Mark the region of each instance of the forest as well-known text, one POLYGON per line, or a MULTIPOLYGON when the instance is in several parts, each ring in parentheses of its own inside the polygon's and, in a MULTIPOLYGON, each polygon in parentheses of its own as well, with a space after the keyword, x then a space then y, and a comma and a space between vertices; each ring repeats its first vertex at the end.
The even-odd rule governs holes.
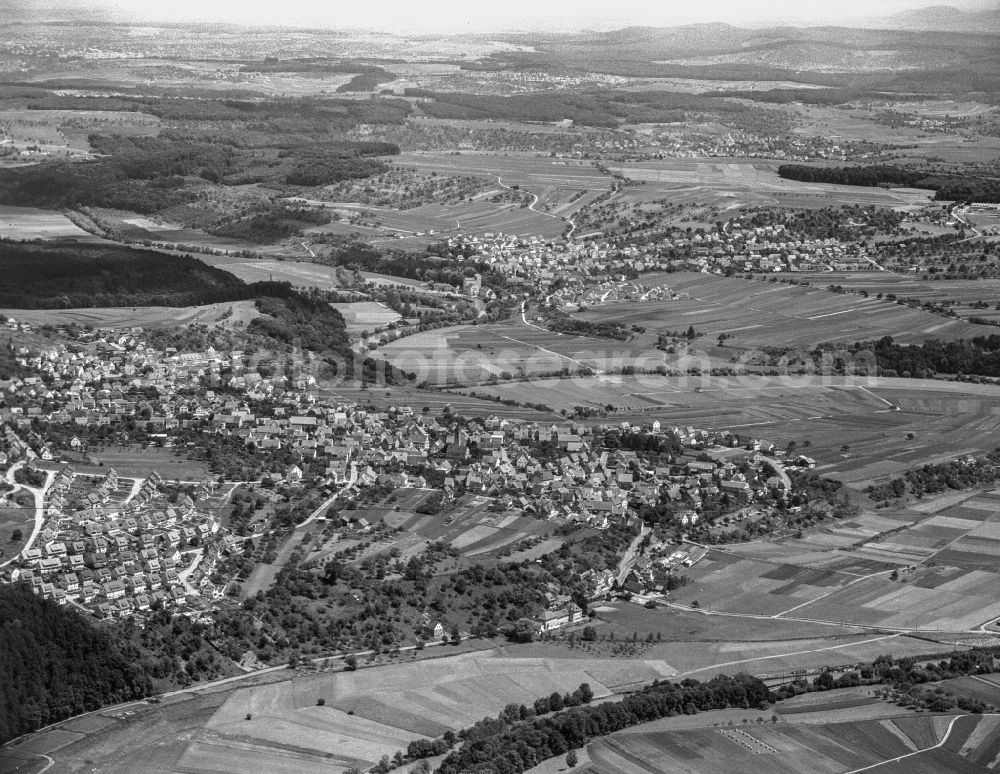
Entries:
POLYGON ((0 180, 0 204, 60 209, 94 206, 148 214, 201 199, 200 185, 211 184, 233 184, 262 183, 312 186, 374 175, 387 170, 378 156, 399 154, 399 147, 389 143, 334 141, 325 143, 287 140, 283 149, 262 151, 242 147, 238 137, 205 133, 194 135, 175 131, 156 138, 91 135, 88 142, 103 157, 83 162, 50 161, 7 170, 0 180))
POLYGON ((152 684, 137 662, 137 654, 108 632, 93 626, 76 612, 36 596, 23 584, 0 585, 0 697, 0 743, 53 722, 105 706, 141 698, 152 693, 152 684))
POLYGON ((778 167, 779 177, 796 181, 872 187, 913 187, 934 190, 936 200, 955 201, 1000 202, 1000 179, 986 174, 938 172, 912 169, 888 165, 873 165, 850 167, 830 167, 795 164, 785 164, 778 167))
MULTIPOLYGON (((114 96, 79 96, 39 94, 28 102, 27 107, 32 110, 83 110, 144 112, 170 121, 229 121, 254 123, 271 122, 270 127, 287 126, 289 120, 298 119, 300 129, 309 126, 331 133, 345 131, 359 124, 387 124, 402 123, 412 110, 406 100, 382 98, 369 100, 327 97, 278 97, 262 101, 221 97, 215 92, 200 96, 185 90, 185 97, 165 93, 161 96, 134 96, 118 93, 114 96)), ((63 83, 57 88, 67 88, 68 84, 63 83)))
POLYGON ((304 228, 329 223, 332 217, 324 210, 312 208, 297 208, 284 205, 279 205, 267 211, 225 223, 219 226, 206 229, 211 234, 239 239, 259 244, 274 243, 284 239, 301 235, 304 228))
POLYGON ((28 243, 0 240, 0 273, 4 278, 0 291, 0 306, 11 308, 46 309, 123 306, 189 306, 252 298, 256 291, 231 274, 193 258, 109 244, 82 244, 71 242, 28 243))
POLYGON ((424 98, 420 109, 434 117, 466 120, 486 118, 548 122, 556 122, 568 119, 578 124, 599 127, 612 127, 623 123, 667 123, 683 120, 687 111, 740 113, 750 109, 742 105, 705 96, 674 92, 573 92, 554 94, 528 94, 509 96, 482 95, 460 92, 437 92, 408 87, 405 92, 406 96, 424 98))
POLYGON ((921 378, 933 378, 936 374, 965 375, 1000 377, 1000 336, 993 334, 989 336, 977 336, 970 340, 942 341, 933 339, 920 344, 898 344, 889 335, 873 342, 857 343, 851 347, 851 352, 871 351, 875 354, 879 375, 921 378))

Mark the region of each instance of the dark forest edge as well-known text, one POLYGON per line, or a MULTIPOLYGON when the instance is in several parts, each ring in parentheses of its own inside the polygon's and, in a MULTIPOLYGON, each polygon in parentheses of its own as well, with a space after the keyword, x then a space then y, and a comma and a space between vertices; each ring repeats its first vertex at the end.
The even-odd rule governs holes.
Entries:
POLYGON ((921 170, 887 165, 874 165, 850 167, 834 167, 793 164, 786 164, 778 166, 778 173, 781 178, 802 182, 872 187, 901 187, 922 188, 936 191, 935 200, 1000 203, 1000 182, 995 178, 982 175, 921 170))

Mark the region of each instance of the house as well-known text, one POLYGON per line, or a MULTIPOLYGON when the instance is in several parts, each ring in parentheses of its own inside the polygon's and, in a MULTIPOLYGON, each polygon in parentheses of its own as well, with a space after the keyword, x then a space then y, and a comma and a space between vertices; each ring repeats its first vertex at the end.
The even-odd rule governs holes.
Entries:
POLYGON ((566 606, 550 610, 544 610, 540 615, 533 617, 532 622, 537 632, 547 632, 578 622, 582 619, 582 610, 574 603, 570 602, 566 606))

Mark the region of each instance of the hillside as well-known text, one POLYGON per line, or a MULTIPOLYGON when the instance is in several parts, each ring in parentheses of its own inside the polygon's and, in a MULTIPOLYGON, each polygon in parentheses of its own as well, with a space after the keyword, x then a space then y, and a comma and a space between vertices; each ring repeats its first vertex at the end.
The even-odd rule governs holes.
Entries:
POLYGON ((907 10, 878 21, 872 26, 891 29, 964 32, 992 34, 1000 34, 1000 9, 980 11, 966 11, 947 5, 938 5, 917 9, 907 10))

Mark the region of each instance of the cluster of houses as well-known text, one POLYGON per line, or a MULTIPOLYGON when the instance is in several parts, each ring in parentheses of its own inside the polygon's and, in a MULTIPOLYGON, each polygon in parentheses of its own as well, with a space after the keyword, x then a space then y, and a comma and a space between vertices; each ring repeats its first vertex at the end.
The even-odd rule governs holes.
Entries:
POLYGON ((547 297, 546 302, 566 307, 597 306, 602 304, 630 302, 640 303, 654 301, 685 299, 689 297, 686 292, 676 293, 667 283, 649 286, 637 281, 617 281, 609 279, 595 284, 588 284, 581 281, 572 281, 556 289, 547 297))
POLYGON ((236 548, 240 542, 218 526, 212 483, 207 479, 193 488, 193 494, 183 493, 171 500, 162 491, 163 480, 155 471, 144 479, 120 479, 113 469, 101 476, 78 474, 67 464, 51 472, 44 500, 44 520, 34 539, 24 548, 9 575, 12 581, 27 581, 38 594, 62 604, 70 603, 103 618, 127 616, 155 609, 181 607, 220 597, 225 589, 210 580, 220 557, 236 548))
MULTIPOLYGON (((687 427, 635 426, 625 423, 595 427, 514 421, 496 416, 470 419, 400 406, 381 411, 320 397, 307 376, 262 375, 245 367, 243 352, 161 352, 143 344, 141 330, 122 334, 89 334, 86 347, 53 345, 41 352, 17 350, 18 361, 30 372, 1 384, 7 406, 0 410, 0 445, 7 463, 37 464, 49 470, 44 527, 18 563, 17 574, 57 601, 71 600, 101 615, 125 614, 159 604, 182 604, 194 595, 210 598, 223 594, 210 580, 217 558, 232 549, 237 539, 220 529, 209 507, 214 489, 208 480, 171 502, 166 502, 160 478, 154 474, 143 480, 120 479, 112 470, 95 480, 75 472, 60 461, 79 459, 85 445, 73 432, 95 424, 144 429, 154 444, 172 445, 179 430, 192 429, 237 440, 249 451, 262 457, 279 450, 295 461, 280 472, 287 483, 340 489, 347 496, 372 486, 439 488, 447 502, 466 493, 493 498, 498 508, 562 523, 580 522, 601 530, 617 525, 638 527, 641 507, 668 504, 680 527, 697 525, 708 510, 767 507, 787 495, 791 484, 781 465, 759 442, 745 449, 745 438, 687 427), (653 466, 631 448, 607 448, 603 435, 672 435, 682 448, 671 460, 653 466), (183 389, 225 369, 224 389, 183 389), (55 440, 41 437, 37 429, 55 423, 67 430, 55 440)), ((596 576, 592 579, 596 594, 615 580, 596 576)))
MULTIPOLYGON (((638 272, 679 269, 721 273, 728 271, 761 273, 877 270, 861 242, 845 242, 833 237, 813 238, 790 233, 782 224, 751 228, 733 220, 722 230, 697 230, 693 232, 666 225, 642 244, 622 244, 601 238, 566 241, 547 241, 537 237, 521 237, 490 232, 480 235, 457 235, 445 241, 450 253, 458 262, 469 256, 507 275, 509 282, 548 292, 557 279, 588 285, 587 296, 595 300, 612 288, 604 287, 605 277, 638 272)), ((486 293, 481 286, 470 279, 462 292, 469 296, 486 293)))
POLYGON ((671 583, 682 569, 692 567, 704 558, 708 551, 706 547, 695 544, 671 545, 652 537, 646 553, 637 558, 620 585, 623 590, 633 594, 647 595, 656 593, 664 594, 671 590, 671 583))
POLYGON ((869 259, 862 244, 843 242, 835 238, 803 238, 791 233, 781 224, 758 227, 747 227, 731 222, 724 230, 695 235, 689 240, 700 267, 710 270, 733 269, 737 271, 773 273, 824 270, 843 271, 872 270, 876 268, 869 259))

